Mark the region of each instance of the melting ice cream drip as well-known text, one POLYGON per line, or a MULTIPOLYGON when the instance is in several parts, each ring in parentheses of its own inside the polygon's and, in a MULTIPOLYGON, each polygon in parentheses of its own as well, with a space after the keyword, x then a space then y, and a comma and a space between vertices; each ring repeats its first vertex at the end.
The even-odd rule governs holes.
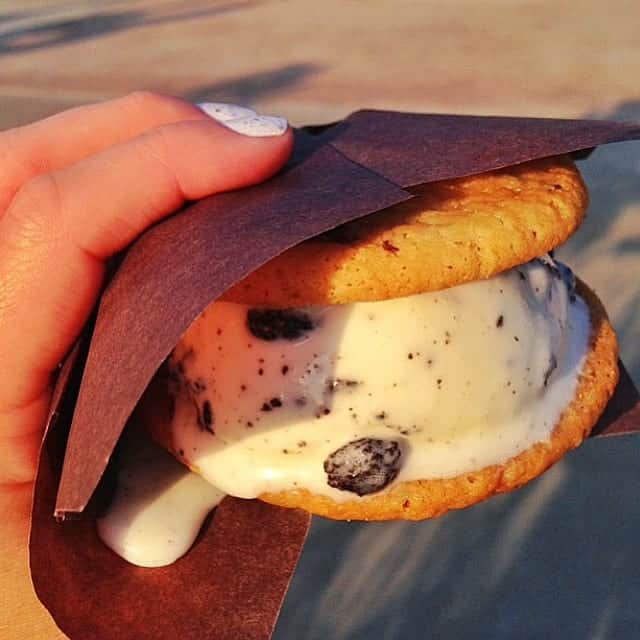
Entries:
POLYGON ((123 443, 122 455, 117 473, 117 486, 115 494, 106 514, 97 521, 98 534, 105 544, 117 554, 132 564, 145 567, 158 567, 171 564, 187 552, 194 542, 207 515, 225 495, 200 477, 191 472, 158 446, 140 437, 130 436, 123 443))

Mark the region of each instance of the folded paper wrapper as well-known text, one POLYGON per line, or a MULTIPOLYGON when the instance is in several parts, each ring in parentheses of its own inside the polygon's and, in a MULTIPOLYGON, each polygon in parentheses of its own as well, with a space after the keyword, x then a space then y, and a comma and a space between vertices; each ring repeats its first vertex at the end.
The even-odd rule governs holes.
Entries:
MULTIPOLYGON (((265 640, 270 637, 308 531, 310 515, 249 500, 225 499, 206 524, 190 553, 169 567, 154 569, 135 568, 111 552, 98 540, 94 521, 109 474, 104 474, 124 427, 151 378, 194 319, 211 302, 247 274, 294 245, 340 225, 414 197, 407 189, 420 184, 480 173, 544 157, 570 153, 578 155, 599 145, 640 138, 640 124, 593 121, 412 114, 378 111, 360 111, 335 124, 297 130, 294 154, 282 173, 261 185, 200 200, 147 231, 130 247, 100 299, 96 315, 60 370, 36 480, 30 547, 30 568, 36 592, 61 629, 72 639, 228 639, 265 640)), ((592 436, 640 432, 640 396, 621 364, 621 379, 615 394, 592 436)))

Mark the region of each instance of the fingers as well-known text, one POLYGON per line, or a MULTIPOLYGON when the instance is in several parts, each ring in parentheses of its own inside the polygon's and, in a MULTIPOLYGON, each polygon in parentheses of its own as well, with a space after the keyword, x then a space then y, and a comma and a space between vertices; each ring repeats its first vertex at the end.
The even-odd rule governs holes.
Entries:
POLYGON ((289 153, 290 138, 259 139, 236 135, 227 129, 206 120, 164 126, 70 168, 35 180, 32 185, 33 194, 25 194, 27 199, 44 197, 47 202, 57 200, 61 220, 66 226, 67 238, 87 252, 100 258, 104 258, 120 250, 135 238, 141 230, 181 205, 183 201, 197 199, 209 194, 237 188, 262 181, 271 175, 282 165, 289 153), (92 204, 90 214, 87 210, 87 202, 92 204))
MULTIPOLYGON (((149 225, 178 208, 184 201, 260 182, 277 171, 287 159, 293 145, 291 131, 279 136, 245 137, 207 118, 165 125, 60 170, 33 178, 18 191, 0 223, 0 432, 6 438, 18 438, 33 432, 35 441, 44 416, 42 409, 47 403, 51 373, 78 334, 93 305, 103 279, 103 260, 124 248, 149 225)), ((26 454, 11 478, 32 475, 33 458, 26 454)))
POLYGON ((36 175, 60 169, 118 143, 128 140, 144 132, 165 124, 188 120, 205 119, 203 112, 193 105, 180 99, 147 92, 136 92, 124 97, 101 103, 71 109, 41 121, 0 133, 0 215, 23 184, 36 175))
POLYGON ((281 166, 290 151, 291 137, 251 138, 239 135, 208 120, 167 125, 126 143, 116 146, 71 167, 35 178, 20 190, 0 224, 0 358, 5 369, 14 372, 9 395, 0 380, 0 408, 30 402, 42 388, 42 377, 55 367, 76 335, 89 312, 101 282, 103 271, 101 260, 126 247, 143 229, 179 207, 185 199, 194 199, 264 180, 281 166), (19 351, 10 347, 23 342, 19 351))

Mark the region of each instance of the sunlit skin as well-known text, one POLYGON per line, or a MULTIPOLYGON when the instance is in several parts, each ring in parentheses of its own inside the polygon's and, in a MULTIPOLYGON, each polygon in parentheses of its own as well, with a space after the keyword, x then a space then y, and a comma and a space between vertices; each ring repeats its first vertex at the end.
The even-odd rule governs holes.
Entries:
POLYGON ((292 134, 255 138, 239 135, 212 120, 193 105, 174 98, 141 92, 108 102, 77 108, 27 126, 0 132, 0 368, 0 635, 8 640, 64 638, 34 596, 27 567, 27 541, 32 490, 43 426, 49 405, 54 371, 74 342, 92 308, 103 282, 106 259, 122 250, 146 228, 177 209, 183 202, 261 182, 280 169, 292 150, 292 134))

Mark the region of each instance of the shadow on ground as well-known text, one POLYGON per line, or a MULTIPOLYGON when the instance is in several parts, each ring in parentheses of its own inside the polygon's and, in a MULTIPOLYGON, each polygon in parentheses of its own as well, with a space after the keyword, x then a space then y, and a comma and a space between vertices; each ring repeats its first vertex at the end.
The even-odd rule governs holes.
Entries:
POLYGON ((253 73, 193 89, 183 97, 192 102, 231 102, 249 105, 253 104, 258 100, 287 90, 302 82, 308 77, 321 71, 322 67, 315 64, 302 63, 286 65, 269 71, 253 73))
MULTIPOLYGON (((181 9, 171 12, 162 12, 154 10, 135 11, 119 11, 96 13, 80 17, 60 20, 46 20, 38 24, 30 24, 0 33, 0 55, 25 53, 36 50, 55 47, 108 35, 127 29, 159 25, 165 23, 192 20, 243 10, 255 6, 257 2, 249 0, 238 0, 234 2, 225 2, 212 6, 201 8, 181 9)), ((30 15, 26 12, 0 16, 0 23, 19 19, 30 15)))
POLYGON ((28 11, 24 11, 20 12, 3 14, 0 14, 0 25, 7 22, 12 22, 23 19, 32 15, 32 13, 28 11))

